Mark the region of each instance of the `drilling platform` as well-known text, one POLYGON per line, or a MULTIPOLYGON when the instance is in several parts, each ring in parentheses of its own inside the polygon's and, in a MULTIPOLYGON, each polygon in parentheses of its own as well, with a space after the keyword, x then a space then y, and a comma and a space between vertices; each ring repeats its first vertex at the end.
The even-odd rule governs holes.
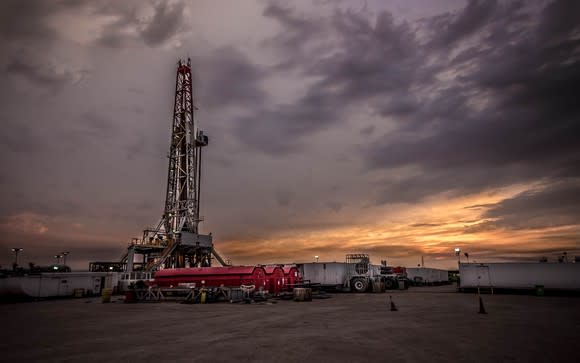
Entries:
POLYGON ((156 226, 144 229, 142 238, 133 238, 119 262, 91 262, 89 269, 93 271, 114 271, 130 273, 134 271, 152 272, 164 268, 201 267, 211 267, 213 258, 223 266, 228 265, 217 252, 214 247, 211 233, 207 234, 199 233, 199 223, 203 220, 200 216, 201 178, 202 166, 202 149, 208 145, 208 136, 200 129, 193 110, 197 109, 194 105, 192 72, 190 58, 186 62, 179 60, 177 66, 174 105, 171 137, 168 157, 169 161, 164 212, 156 226))

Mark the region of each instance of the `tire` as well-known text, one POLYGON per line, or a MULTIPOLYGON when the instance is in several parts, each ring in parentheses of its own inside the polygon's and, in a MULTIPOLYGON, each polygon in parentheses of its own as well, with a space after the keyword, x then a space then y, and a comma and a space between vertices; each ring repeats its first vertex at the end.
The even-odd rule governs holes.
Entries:
POLYGON ((395 282, 394 280, 389 278, 385 280, 385 288, 388 289, 394 289, 395 287, 395 282))
POLYGON ((351 287, 353 291, 358 293, 362 293, 366 291, 368 287, 368 282, 366 279, 360 278, 354 278, 351 283, 351 287))

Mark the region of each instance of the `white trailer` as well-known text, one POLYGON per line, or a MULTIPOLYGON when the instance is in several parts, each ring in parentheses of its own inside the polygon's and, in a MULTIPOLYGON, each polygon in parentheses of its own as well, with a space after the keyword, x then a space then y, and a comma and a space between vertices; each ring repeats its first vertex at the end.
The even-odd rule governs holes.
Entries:
POLYGON ((314 284, 318 284, 324 287, 331 287, 340 290, 346 285, 347 271, 346 263, 342 262, 323 262, 319 263, 306 263, 297 265, 303 279, 304 280, 314 284))
POLYGON ((580 290, 580 263, 466 263, 462 263, 459 268, 460 280, 459 288, 479 288, 518 289, 533 289, 539 287, 550 290, 580 290))
POLYGON ((435 285, 446 284, 449 282, 448 271, 446 270, 422 267, 406 268, 407 279, 411 281, 416 285, 435 285))
POLYGON ((96 272, 56 272, 54 273, 44 273, 22 276, 12 276, 0 279, 0 295, 5 297, 10 296, 20 296, 36 298, 59 297, 73 296, 77 290, 82 289, 82 295, 100 295, 102 288, 108 287, 112 288, 118 285, 118 277, 116 273, 96 272))
POLYGON ((347 291, 364 292, 372 289, 374 291, 380 290, 381 283, 388 289, 406 286, 403 280, 398 280, 397 274, 390 274, 382 273, 384 266, 379 266, 370 264, 370 260, 367 254, 350 254, 346 256, 346 262, 320 262, 296 264, 304 281, 326 288, 333 289, 339 291, 347 291))

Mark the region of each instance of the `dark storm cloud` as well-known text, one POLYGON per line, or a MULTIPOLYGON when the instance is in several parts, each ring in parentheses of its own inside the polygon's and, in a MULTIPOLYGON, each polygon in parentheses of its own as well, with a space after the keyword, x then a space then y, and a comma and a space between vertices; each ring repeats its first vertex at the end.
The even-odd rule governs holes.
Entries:
POLYGON ((486 208, 488 208, 494 206, 494 204, 492 203, 485 203, 487 204, 482 204, 472 205, 464 207, 464 209, 479 210, 486 208))
POLYGON ((542 228, 569 225, 577 225, 580 220, 580 179, 572 179, 549 185, 542 189, 525 191, 511 198, 502 201, 490 207, 481 217, 485 218, 494 220, 487 223, 489 227, 496 228, 521 229, 542 228))
POLYGON ((414 223, 416 224, 411 224, 410 227, 416 227, 414 228, 420 227, 418 228, 425 227, 435 227, 444 226, 444 224, 434 223, 414 223))
MULTIPOLYGON (((539 10, 540 16, 533 17, 534 9, 521 2, 469 1, 462 10, 422 20, 431 39, 418 41, 417 28, 404 22, 396 22, 389 12, 380 12, 374 21, 362 12, 336 10, 331 19, 322 19, 275 5, 267 6, 263 15, 278 22, 282 30, 266 45, 287 56, 284 67, 317 78, 304 96, 293 103, 253 114, 241 122, 237 134, 240 140, 255 149, 272 154, 284 154, 300 150, 307 135, 342 123, 349 108, 358 103, 370 105, 377 114, 395 121, 398 128, 378 137, 365 148, 362 156, 370 171, 386 171, 405 166, 415 166, 420 173, 394 181, 388 178, 376 186, 380 191, 375 203, 416 202, 442 191, 457 195, 516 183, 577 174, 576 165, 580 158, 580 146, 574 135, 580 134, 579 111, 574 98, 580 93, 580 73, 577 48, 580 42, 573 36, 578 30, 578 23, 572 20, 578 2, 556 1, 539 10), (440 81, 440 72, 447 72, 449 81, 440 81), (318 42, 323 36, 331 40, 325 43, 318 42)), ((373 134, 370 126, 360 131, 365 137, 373 134)))
POLYGON ((414 34, 407 23, 397 24, 390 13, 384 12, 378 15, 374 24, 363 16, 350 12, 337 12, 333 18, 333 24, 342 46, 340 50, 328 57, 323 59, 310 70, 310 74, 323 77, 321 84, 327 87, 338 88, 338 102, 347 100, 351 101, 372 99, 377 96, 390 96, 393 92, 400 93, 408 90, 412 83, 420 80, 425 75, 415 73, 422 70, 420 66, 422 62, 419 56, 414 34))
POLYGON ((435 35, 432 41, 436 46, 452 46, 456 41, 469 36, 476 32, 488 22, 497 8, 497 1, 493 0, 469 0, 465 8, 460 11, 456 14, 446 14, 434 17, 431 21, 431 29, 435 35))
POLYGON ((252 148, 269 154, 282 155, 299 151, 304 148, 304 140, 311 134, 344 122, 348 109, 361 101, 371 101, 378 96, 396 96, 414 84, 430 77, 426 71, 420 67, 421 58, 417 55, 414 36, 406 23, 396 24, 391 14, 386 12, 382 13, 374 24, 364 16, 358 13, 337 11, 329 21, 299 15, 291 9, 271 5, 266 8, 264 15, 277 21, 282 27, 281 32, 265 44, 278 51, 285 59, 283 68, 300 72, 304 75, 318 79, 306 92, 293 103, 280 105, 274 108, 262 108, 242 119, 236 132, 240 140, 252 148), (339 45, 333 48, 328 44, 318 45, 318 41, 328 35, 339 45))
POLYGON ((263 15, 276 21, 282 26, 282 30, 274 36, 264 41, 264 45, 268 47, 273 47, 280 51, 286 56, 282 61, 277 64, 276 68, 280 70, 289 70, 298 66, 308 59, 309 47, 307 40, 319 39, 324 33, 325 29, 320 19, 310 17, 304 14, 299 14, 289 7, 283 7, 277 4, 271 3, 263 10, 263 15))
MULTIPOLYGON (((241 117, 234 131, 238 139, 249 148, 272 155, 280 156, 296 152, 305 146, 303 139, 314 132, 325 129, 342 120, 339 113, 340 109, 336 104, 336 94, 325 85, 324 81, 318 82, 307 90, 296 102, 267 106, 272 103, 267 101, 267 95, 256 85, 266 74, 282 70, 290 71, 299 69, 306 74, 307 70, 301 68, 301 62, 307 59, 318 60, 308 55, 310 40, 319 38, 325 30, 314 18, 303 18, 291 9, 269 4, 264 11, 264 16, 272 18, 282 25, 282 31, 264 43, 266 47, 273 47, 283 55, 284 61, 267 71, 258 71, 255 65, 250 66, 235 54, 231 57, 222 57, 228 62, 220 67, 220 78, 224 81, 212 83, 223 89, 212 92, 212 98, 222 103, 225 95, 226 106, 232 97, 228 94, 233 92, 236 99, 250 111, 245 117, 241 117)), ((309 71, 313 76, 316 71, 314 63, 309 71)))
POLYGON ((37 64, 25 63, 25 59, 17 59, 8 64, 5 68, 6 72, 22 76, 33 82, 50 87, 60 87, 74 79, 74 75, 69 72, 65 72, 60 74, 52 70, 42 66, 42 64, 37 64))
POLYGON ((43 0, 32 0, 28 1, 12 0, 0 1, 0 38, 11 41, 17 39, 23 41, 37 41, 50 42, 57 36, 56 32, 49 27, 46 22, 46 14, 50 14, 59 9, 59 2, 51 2, 43 0))
MULTIPOLYGON (((468 71, 459 70, 454 83, 442 92, 435 93, 431 101, 423 103, 406 117, 413 118, 414 129, 424 135, 407 137, 401 132, 392 133, 373 143, 364 156, 372 169, 386 169, 407 165, 415 165, 422 168, 425 174, 409 182, 416 185, 421 197, 457 188, 473 192, 487 187, 542 178, 573 174, 580 156, 580 146, 574 135, 580 134, 580 111, 575 100, 580 90, 580 66, 577 49, 579 42, 572 37, 579 25, 569 22, 567 27, 557 27, 558 37, 546 33, 547 25, 554 21, 549 15, 550 4, 544 11, 542 21, 534 28, 526 28, 527 32, 514 32, 512 38, 497 40, 493 33, 497 28, 489 27, 490 36, 468 55, 464 53, 460 62, 457 58, 453 61, 469 67, 468 71), (474 179, 473 175, 479 175, 481 179, 474 179)), ((402 201, 398 185, 392 185, 383 194, 397 195, 397 200, 402 201)), ((512 20, 512 27, 525 27, 529 23, 512 20)), ((416 193, 411 192, 409 201, 417 201, 416 193)), ((384 201, 393 201, 389 196, 384 201)))
POLYGON ((493 167, 471 167, 467 164, 463 165, 444 164, 448 166, 437 168, 432 167, 412 175, 400 178, 386 177, 372 184, 379 190, 370 203, 379 205, 390 203, 417 203, 436 194, 445 192, 448 197, 457 197, 487 189, 499 188, 526 180, 537 180, 546 176, 546 172, 542 169, 525 166, 510 165, 493 167))
POLYGON ((542 15, 542 22, 538 29, 539 35, 548 41, 552 40, 556 42, 568 36, 579 27, 578 16, 577 16, 580 12, 580 2, 573 0, 560 0, 558 1, 554 1, 547 5, 542 15))
POLYGON ((170 8, 166 2, 162 2, 155 6, 155 15, 149 24, 145 27, 141 33, 146 44, 153 46, 159 45, 176 34, 180 29, 183 24, 183 12, 185 7, 183 3, 179 3, 170 8))
POLYGON ((373 134, 375 131, 376 127, 373 125, 360 129, 361 136, 362 135, 369 136, 373 134))
POLYGON ((79 4, 68 2, 39 0, 23 1, 9 1, 0 2, 0 46, 2 50, 0 57, 2 69, 5 73, 24 78, 37 85, 43 86, 52 91, 60 89, 67 84, 77 80, 89 71, 82 69, 76 69, 63 62, 56 63, 50 59, 51 47, 58 41, 59 35, 48 23, 49 17, 65 8, 76 8, 79 4))
POLYGON ((42 142, 41 136, 36 133, 30 125, 22 124, 12 119, 13 118, 3 117, 3 127, 9 128, 12 132, 4 132, 0 133, 1 146, 4 150, 3 153, 9 152, 18 153, 34 153, 45 150, 48 146, 46 142, 42 142))
POLYGON ((110 119, 97 112, 93 111, 91 112, 84 112, 82 119, 87 127, 87 131, 91 134, 95 134, 99 136, 110 135, 114 133, 118 126, 110 119))
POLYGON ((268 76, 268 70, 253 63, 245 54, 233 47, 227 47, 215 50, 206 57, 194 60, 193 64, 201 64, 200 69, 193 67, 194 77, 200 80, 198 87, 200 89, 203 105, 212 109, 228 107, 234 105, 250 108, 261 107, 267 102, 267 96, 260 83, 268 76))
POLYGON ((143 2, 139 1, 128 1, 123 2, 113 1, 98 2, 92 7, 94 15, 103 15, 114 16, 118 19, 111 24, 110 23, 97 41, 97 44, 107 47, 114 48, 120 48, 131 45, 136 41, 142 42, 151 47, 156 47, 165 44, 168 40, 172 39, 187 28, 184 16, 185 3, 181 1, 171 5, 165 1, 160 1, 155 3, 151 3, 153 14, 150 18, 144 20, 139 11, 143 9, 143 2))
POLYGON ((237 137, 250 148, 273 155, 284 155, 296 152, 303 148, 304 144, 301 139, 312 133, 329 127, 340 120, 339 109, 335 107, 335 101, 331 95, 316 88, 313 88, 295 104, 284 104, 271 109, 264 108, 255 113, 241 119, 235 130, 237 137))

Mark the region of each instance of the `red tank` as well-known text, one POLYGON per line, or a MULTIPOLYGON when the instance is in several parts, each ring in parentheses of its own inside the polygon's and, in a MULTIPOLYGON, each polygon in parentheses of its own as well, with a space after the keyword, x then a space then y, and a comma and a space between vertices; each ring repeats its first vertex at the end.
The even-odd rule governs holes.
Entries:
POLYGON ((283 270, 285 275, 284 287, 287 288, 291 288, 296 284, 297 284, 303 281, 302 280, 299 274, 297 267, 292 265, 287 265, 289 266, 284 266, 283 270))
POLYGON ((268 288, 269 292, 277 296, 283 288, 284 284, 285 278, 284 270, 280 267, 276 266, 265 266, 266 277, 268 282, 268 288))
POLYGON ((222 286, 229 287, 238 287, 241 285, 255 285, 256 290, 267 288, 267 281, 265 271, 262 267, 248 266, 238 266, 234 267, 211 267, 166 269, 157 271, 154 278, 155 284, 162 287, 176 287, 181 283, 194 283, 198 286, 213 287, 218 287, 222 286))

